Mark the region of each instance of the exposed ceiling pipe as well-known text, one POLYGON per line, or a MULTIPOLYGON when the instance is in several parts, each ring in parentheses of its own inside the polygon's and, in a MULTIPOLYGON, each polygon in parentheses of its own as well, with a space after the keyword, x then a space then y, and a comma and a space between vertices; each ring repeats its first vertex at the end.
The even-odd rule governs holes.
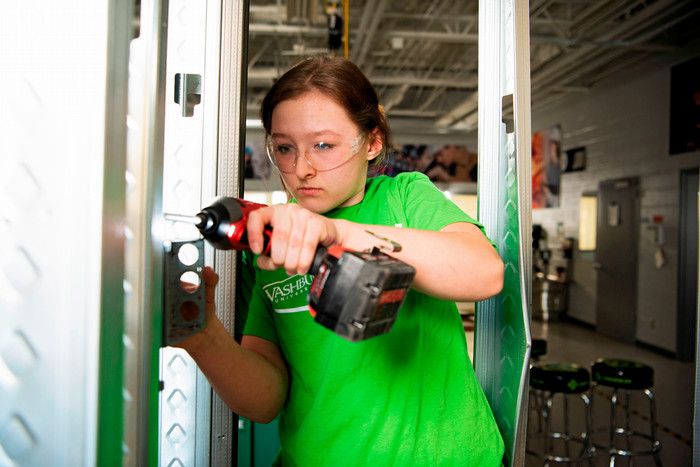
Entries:
MULTIPOLYGON (((680 16, 678 16, 663 24, 650 31, 648 31, 632 40, 632 43, 643 42, 652 38, 664 32, 678 23, 683 21, 699 12, 700 8, 696 8, 680 16)), ((670 47, 666 50, 674 50, 676 47, 670 47)))
MULTIPOLYGON (((407 84, 413 86, 433 87, 442 86, 461 89, 475 89, 478 83, 478 79, 474 77, 462 80, 457 80, 433 78, 425 78, 417 77, 405 74, 406 75, 385 76, 379 75, 370 77, 371 81, 374 85, 401 86, 407 84)), ((255 67, 249 71, 248 78, 249 83, 255 85, 265 85, 277 79, 280 75, 279 70, 273 67, 255 67)))
POLYGON ((254 56, 248 58, 248 69, 250 70, 254 68, 258 60, 266 53, 269 48, 271 43, 273 42, 269 41, 264 44, 257 52, 254 56))
MULTIPOLYGON (((371 24, 376 17, 376 2, 353 2, 356 28, 350 30, 353 58, 362 56, 364 72, 376 86, 385 107, 392 117, 406 116, 408 121, 434 122, 438 125, 449 125, 452 131, 474 129, 478 123, 476 105, 467 105, 468 99, 455 98, 449 89, 476 90, 477 82, 470 63, 462 57, 451 58, 452 52, 466 54, 478 40, 472 24, 477 17, 471 8, 460 7, 458 15, 450 15, 450 9, 458 10, 449 0, 421 1, 423 7, 430 3, 430 11, 422 14, 403 13, 403 8, 409 9, 419 4, 410 0, 399 9, 386 2, 381 17, 383 26, 372 29, 371 24), (379 44, 403 38, 404 47, 394 49, 379 44), (455 70, 467 73, 464 80, 455 70), (449 110, 456 104, 461 102, 459 109, 449 110)), ((617 72, 654 53, 671 51, 675 48, 664 44, 663 31, 673 27, 678 31, 678 23, 699 12, 697 0, 588 0, 569 3, 562 0, 531 0, 530 23, 545 26, 534 29, 530 41, 532 45, 532 107, 536 108, 572 93, 587 92, 594 83, 617 72)), ((291 48, 289 37, 309 38, 307 43, 321 51, 320 39, 327 37, 325 25, 310 26, 306 23, 286 26, 274 18, 280 8, 264 6, 250 16, 260 15, 266 7, 270 16, 264 18, 259 16, 250 23, 251 38, 258 34, 258 47, 251 51, 249 84, 269 85, 281 72, 274 67, 260 69, 255 63, 263 64, 263 56, 269 66, 273 64, 269 46, 279 41, 282 50, 291 48)), ((281 56, 280 69, 291 59, 281 56)), ((257 98, 256 90, 250 93, 251 102, 257 98)), ((292 0, 297 7, 301 5, 303 0, 292 0)))
POLYGON ((287 17, 286 5, 249 5, 249 13, 250 23, 280 23, 286 21, 287 17))
POLYGON ((413 109, 394 109, 391 115, 392 119, 395 117, 406 117, 414 119, 421 118, 428 118, 432 119, 436 117, 436 111, 417 111, 413 109))
POLYGON ((410 85, 406 83, 400 86, 394 87, 392 89, 384 99, 382 104, 386 113, 387 113, 395 106, 401 103, 404 98, 406 93, 410 87, 410 85))
POLYGON ((553 2, 553 0, 544 0, 534 5, 531 2, 530 7, 530 18, 536 18, 541 14, 546 11, 553 2))
MULTIPOLYGON (((451 63, 455 60, 456 50, 449 54, 447 48, 441 48, 437 54, 433 54, 433 59, 431 64, 422 75, 424 78, 428 78, 434 74, 437 67, 444 63, 451 63)), ((445 90, 446 86, 432 87, 428 98, 423 99, 419 107, 420 110, 426 110, 445 90)), ((422 93, 423 89, 428 89, 424 87, 420 87, 419 93, 422 93)))
POLYGON ((424 111, 435 101, 444 93, 447 88, 444 86, 440 86, 432 89, 431 93, 430 93, 429 97, 422 101, 418 108, 420 111, 424 111))
POLYGON ((532 102, 538 101, 548 94, 569 89, 568 84, 576 80, 581 76, 596 73, 595 77, 597 82, 615 71, 623 69, 647 56, 649 54, 628 54, 625 50, 615 49, 616 50, 599 51, 593 50, 585 60, 586 65, 585 69, 577 69, 575 65, 570 67, 560 76, 547 82, 539 81, 533 81, 532 90, 532 102))
POLYGON ((391 38, 398 37, 416 40, 427 40, 431 41, 444 42, 474 44, 478 43, 478 34, 474 33, 469 33, 465 34, 461 33, 445 32, 419 31, 404 30, 394 30, 390 31, 384 31, 382 34, 383 37, 391 38))
MULTIPOLYGON (((423 110, 428 108, 433 102, 443 94, 447 88, 446 86, 434 87, 429 97, 422 102, 419 108, 423 110)), ((465 65, 462 72, 461 72, 454 78, 461 79, 468 70, 473 72, 473 76, 478 76, 477 68, 476 57, 473 61, 465 65)), ((443 62, 451 63, 458 59, 459 55, 463 53, 461 50, 454 49, 450 54, 447 59, 439 58, 440 62, 438 62, 436 58, 435 63, 445 63, 443 62)))
MULTIPOLYGON (((551 85, 551 82, 561 77, 565 77, 571 73, 570 66, 579 70, 584 66, 588 66, 584 57, 592 52, 595 48, 589 46, 584 48, 570 52, 552 60, 545 68, 541 68, 532 72, 532 89, 535 90, 537 82, 541 85, 551 85)), ((642 22, 652 20, 660 13, 659 9, 663 10, 668 9, 667 2, 658 2, 649 7, 649 11, 645 11, 638 13, 635 18, 631 19, 615 28, 610 29, 600 40, 609 40, 613 38, 625 38, 628 31, 642 22)), ((628 53, 624 48, 622 53, 628 53)))
MULTIPOLYGON (((466 44, 478 44, 478 34, 472 33, 435 32, 427 31, 394 30, 377 32, 375 34, 385 39, 398 38, 421 41, 432 41, 445 43, 466 44)), ((667 51, 669 47, 654 45, 633 44, 628 41, 612 40, 591 40, 574 38, 568 39, 555 36, 531 35, 531 43, 544 42, 561 44, 569 47, 582 46, 634 47, 640 50, 655 51, 667 51)), ((257 24, 250 24, 249 31, 253 34, 286 35, 290 36, 303 35, 314 37, 325 37, 328 29, 312 26, 291 25, 279 24, 257 24)), ((362 49, 360 53, 364 53, 365 59, 369 50, 371 41, 367 34, 353 33, 362 43, 362 49)))
POLYGON ((356 60, 357 65, 362 68, 369 50, 373 43, 373 39, 377 31, 381 19, 386 6, 387 0, 380 0, 376 6, 373 15, 371 22, 364 39, 358 56, 356 60))
MULTIPOLYGON (((478 22, 478 14, 436 14, 431 16, 427 19, 437 21, 441 23, 466 23, 468 27, 474 25, 478 22)), ((384 18, 388 20, 398 20, 422 22, 426 21, 426 14, 409 13, 389 11, 384 13, 384 18)), ((552 24, 568 28, 572 21, 559 18, 554 18, 546 19, 535 17, 531 17, 530 22, 533 25, 552 24)), ((364 5, 366 10, 368 6, 373 10, 373 3, 369 2, 364 5)))
POLYGON ((478 92, 475 91, 473 94, 447 114, 438 120, 435 124, 436 127, 449 127, 476 109, 478 105, 478 92))
POLYGON ((266 24, 256 23, 249 25, 249 32, 255 34, 280 35, 301 35, 299 34, 315 37, 326 37, 328 34, 328 29, 325 27, 284 24, 266 24))
MULTIPOLYGON (((533 72, 531 85, 532 101, 536 101, 548 93, 552 93, 554 89, 559 89, 575 80, 582 75, 588 74, 602 64, 608 63, 618 57, 629 53, 629 47, 613 49, 611 53, 600 52, 598 48, 591 47, 571 52, 551 61, 543 72, 533 72), (594 60, 596 54, 599 59, 594 60)), ((635 20, 629 20, 605 35, 606 40, 616 37, 625 37, 624 32, 639 27, 646 26, 646 21, 658 19, 659 9, 668 11, 667 2, 658 2, 653 8, 649 7, 649 11, 640 12, 635 20)), ((463 117, 476 109, 478 103, 469 104, 470 97, 447 115, 436 122, 436 127, 452 127, 464 125, 463 117)), ((645 40, 654 36, 644 37, 645 40)), ((638 41, 627 41, 629 43, 638 41)), ((607 48, 607 52, 612 50, 607 48)))
POLYGON ((621 47, 634 50, 655 52, 653 51, 672 51, 676 47, 648 44, 636 44, 632 41, 612 40, 601 41, 593 40, 588 40, 573 38, 569 39, 557 37, 533 35, 530 39, 534 42, 550 42, 564 45, 567 47, 592 46, 605 47, 621 47))
POLYGON ((595 3, 585 12, 579 14, 575 22, 571 24, 569 29, 572 35, 575 35, 585 31, 594 25, 608 22, 615 17, 630 3, 613 0, 606 3, 595 3))
POLYGON ((357 56, 362 48, 363 43, 367 38, 367 31, 372 14, 374 10, 374 6, 373 2, 367 2, 364 7, 359 25, 357 29, 356 40, 354 44, 353 44, 351 57, 357 56))
MULTIPOLYGON (((586 70, 581 70, 577 63, 571 63, 569 69, 560 70, 555 77, 549 78, 550 81, 538 80, 539 84, 550 83, 555 79, 564 83, 569 83, 575 80, 577 76, 593 72, 599 67, 606 66, 620 57, 626 56, 629 52, 623 49, 613 50, 608 50, 590 49, 585 52, 585 58, 583 57, 584 53, 576 54, 586 66, 586 70)), ((641 30, 647 29, 650 25, 660 19, 658 12, 652 12, 644 18, 640 18, 638 22, 625 28, 626 32, 619 32, 621 39, 628 39, 631 43, 642 42, 650 39, 659 33, 656 30, 647 32, 630 40, 629 38, 634 34, 641 30)), ((672 13, 674 7, 663 9, 663 14, 672 13)), ((534 85, 532 89, 537 89, 534 85)), ((556 67, 561 68, 558 64, 556 67)))

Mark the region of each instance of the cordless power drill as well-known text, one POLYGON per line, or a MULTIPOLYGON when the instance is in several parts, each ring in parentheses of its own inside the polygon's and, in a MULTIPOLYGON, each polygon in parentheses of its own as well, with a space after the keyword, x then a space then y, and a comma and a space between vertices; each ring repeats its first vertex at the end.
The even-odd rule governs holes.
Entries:
MULTIPOLYGON (((349 341, 356 342, 390 332, 416 273, 413 267, 374 248, 371 252, 360 252, 348 250, 336 245, 328 248, 318 245, 310 271, 314 277, 308 297, 310 311, 316 321, 349 341)), ((249 250, 246 227, 249 213, 266 205, 229 197, 219 197, 195 216, 194 221, 205 240, 219 250, 249 250)), ((263 254, 269 254, 272 228, 265 227, 263 254)))

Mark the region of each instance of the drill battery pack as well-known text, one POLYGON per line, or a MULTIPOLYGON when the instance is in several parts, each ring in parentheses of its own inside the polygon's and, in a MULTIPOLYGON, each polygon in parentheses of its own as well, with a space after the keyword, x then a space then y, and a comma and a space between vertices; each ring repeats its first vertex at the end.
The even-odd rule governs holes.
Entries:
POLYGON ((346 250, 338 246, 333 246, 327 249, 319 247, 310 272, 315 276, 309 292, 309 308, 316 321, 347 340, 357 342, 387 333, 392 329, 400 308, 403 304, 416 272, 413 267, 376 249, 370 252, 359 252, 346 250))

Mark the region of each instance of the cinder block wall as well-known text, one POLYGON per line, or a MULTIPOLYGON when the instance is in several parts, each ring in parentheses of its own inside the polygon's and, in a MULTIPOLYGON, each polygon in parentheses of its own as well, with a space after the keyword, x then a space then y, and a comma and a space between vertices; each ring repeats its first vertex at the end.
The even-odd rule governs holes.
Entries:
MULTIPOLYGON (((561 174, 561 207, 533 210, 532 224, 540 224, 548 231, 550 240, 556 236, 558 222, 564 223, 564 236, 577 238, 579 226, 579 200, 584 192, 597 191, 599 181, 634 176, 640 179, 640 219, 662 216, 665 229, 665 264, 659 269, 654 264, 655 247, 644 240, 644 222, 639 225, 639 243, 637 289, 637 340, 675 353, 676 344, 679 202, 680 170, 698 167, 700 160, 699 152, 670 156, 669 151, 670 79, 671 67, 700 54, 700 44, 696 44, 667 59, 651 58, 623 76, 611 77, 588 92, 533 110, 532 129, 536 131, 558 124, 563 128, 562 150, 586 146, 587 158, 585 171, 561 174)), ((596 322, 596 274, 593 257, 580 254, 575 250, 567 315, 594 326, 596 322)))

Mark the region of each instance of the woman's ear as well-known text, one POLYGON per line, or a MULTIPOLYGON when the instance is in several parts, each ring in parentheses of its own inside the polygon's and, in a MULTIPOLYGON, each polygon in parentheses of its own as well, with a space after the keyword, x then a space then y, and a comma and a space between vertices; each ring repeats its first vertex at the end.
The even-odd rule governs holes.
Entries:
POLYGON ((374 159, 380 155, 384 149, 382 139, 378 128, 375 128, 370 134, 368 138, 369 143, 367 160, 370 161, 374 159))

